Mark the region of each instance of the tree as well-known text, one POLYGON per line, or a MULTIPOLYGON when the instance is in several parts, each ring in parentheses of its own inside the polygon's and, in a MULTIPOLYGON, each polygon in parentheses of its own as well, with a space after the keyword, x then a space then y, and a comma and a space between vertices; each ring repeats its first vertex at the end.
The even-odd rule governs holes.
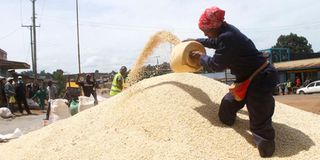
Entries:
POLYGON ((22 71, 21 73, 22 75, 26 75, 30 77, 33 76, 33 71, 29 70, 31 71, 22 71))
POLYGON ((57 69, 57 70, 53 72, 53 79, 57 82, 58 92, 59 95, 62 95, 65 91, 66 77, 64 77, 63 72, 64 74, 63 70, 59 69, 57 69))
POLYGON ((301 36, 299 36, 296 34, 290 33, 290 35, 281 35, 277 40, 277 41, 276 45, 271 48, 289 48, 293 54, 309 53, 313 53, 312 45, 308 43, 308 41, 305 37, 301 36))

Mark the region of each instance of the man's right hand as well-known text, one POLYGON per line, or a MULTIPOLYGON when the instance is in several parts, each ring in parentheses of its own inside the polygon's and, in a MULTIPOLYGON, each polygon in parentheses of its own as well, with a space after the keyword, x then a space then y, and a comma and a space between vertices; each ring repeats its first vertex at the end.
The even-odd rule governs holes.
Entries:
POLYGON ((198 62, 199 65, 200 63, 200 58, 202 54, 203 56, 203 53, 199 51, 193 51, 189 54, 189 58, 193 60, 194 61, 198 62))

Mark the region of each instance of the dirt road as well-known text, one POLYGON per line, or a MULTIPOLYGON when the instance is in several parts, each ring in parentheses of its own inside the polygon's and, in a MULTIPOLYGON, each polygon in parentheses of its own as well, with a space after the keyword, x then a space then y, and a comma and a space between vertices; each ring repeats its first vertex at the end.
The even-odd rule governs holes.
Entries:
POLYGON ((36 130, 43 127, 43 118, 45 117, 44 113, 39 112, 38 114, 37 111, 32 110, 33 113, 36 113, 33 115, 28 115, 18 116, 14 119, 4 119, 0 118, 0 134, 6 134, 11 133, 17 128, 21 129, 24 135, 25 134, 31 131, 36 130))
POLYGON ((292 106, 296 108, 310 112, 317 113, 315 114, 320 114, 320 94, 310 94, 306 95, 280 95, 274 96, 275 100, 282 103, 292 106))

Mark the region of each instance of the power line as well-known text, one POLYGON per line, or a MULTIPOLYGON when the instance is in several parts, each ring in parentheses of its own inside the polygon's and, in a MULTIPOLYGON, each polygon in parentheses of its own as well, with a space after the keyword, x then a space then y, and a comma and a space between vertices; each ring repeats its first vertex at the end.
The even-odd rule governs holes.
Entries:
POLYGON ((21 27, 17 28, 14 30, 5 35, 6 36, 0 37, 0 40, 2 40, 10 36, 22 28, 19 28, 21 27))

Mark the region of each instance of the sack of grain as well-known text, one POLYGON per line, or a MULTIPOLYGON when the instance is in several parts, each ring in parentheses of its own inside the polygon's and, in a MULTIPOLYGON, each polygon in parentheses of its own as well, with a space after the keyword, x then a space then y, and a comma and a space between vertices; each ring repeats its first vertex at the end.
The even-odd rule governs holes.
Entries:
POLYGON ((79 101, 73 100, 70 102, 70 112, 72 116, 78 113, 79 101))
POLYGON ((34 108, 39 108, 39 104, 33 100, 29 98, 27 98, 27 103, 29 107, 34 108))
POLYGON ((5 141, 7 141, 11 139, 17 138, 23 135, 22 134, 22 133, 20 129, 18 128, 17 127, 13 133, 6 134, 4 135, 0 134, 0 142, 5 141))
POLYGON ((14 117, 14 116, 9 109, 5 107, 1 107, 0 110, 0 117, 5 118, 9 118, 14 117))
POLYGON ((84 110, 88 109, 94 106, 94 97, 92 96, 88 97, 84 96, 79 96, 79 103, 78 112, 80 112, 84 110))
MULTIPOLYGON (((88 109, 94 106, 95 105, 94 102, 94 98, 92 95, 89 97, 83 96, 79 96, 79 99, 78 112, 80 112, 84 110, 88 109)), ((98 95, 97 97, 98 103, 100 103, 106 100, 106 99, 108 99, 98 95)))
POLYGON ((55 99, 50 101, 51 105, 50 119, 50 123, 55 122, 59 120, 64 119, 70 117, 71 117, 71 115, 67 104, 65 103, 69 102, 65 99, 55 99))

